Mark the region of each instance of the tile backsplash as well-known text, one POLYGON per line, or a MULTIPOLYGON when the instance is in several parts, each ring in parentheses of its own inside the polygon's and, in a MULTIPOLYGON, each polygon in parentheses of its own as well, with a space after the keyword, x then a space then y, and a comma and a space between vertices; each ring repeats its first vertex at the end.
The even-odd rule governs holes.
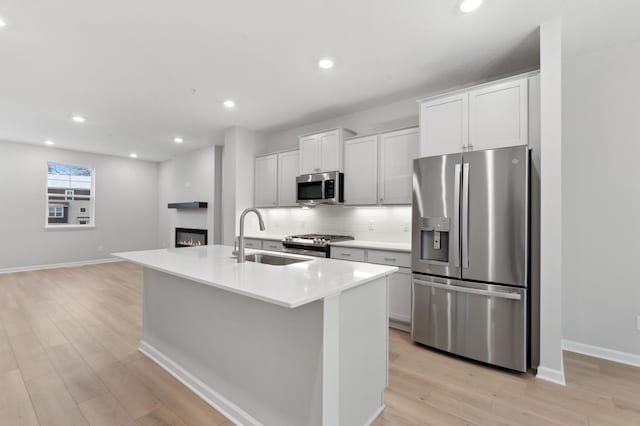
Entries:
MULTIPOLYGON (((315 208, 292 208, 260 209, 265 222, 267 234, 282 235, 290 235, 308 233, 314 233, 350 235, 359 240, 407 243, 411 241, 411 206, 380 206, 364 207, 342 206, 319 206, 315 208)), ((253 235, 259 234, 258 221, 254 214, 247 216, 246 233, 253 235)))

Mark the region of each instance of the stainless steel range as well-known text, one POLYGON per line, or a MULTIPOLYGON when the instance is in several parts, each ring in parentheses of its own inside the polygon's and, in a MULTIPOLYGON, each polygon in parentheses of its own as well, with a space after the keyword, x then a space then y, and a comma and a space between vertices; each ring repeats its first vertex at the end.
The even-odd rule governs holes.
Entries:
POLYGON ((330 243, 352 240, 355 238, 348 236, 331 235, 317 234, 304 234, 302 235, 296 235, 285 237, 282 241, 284 248, 284 252, 290 253, 329 258, 330 256, 330 243))

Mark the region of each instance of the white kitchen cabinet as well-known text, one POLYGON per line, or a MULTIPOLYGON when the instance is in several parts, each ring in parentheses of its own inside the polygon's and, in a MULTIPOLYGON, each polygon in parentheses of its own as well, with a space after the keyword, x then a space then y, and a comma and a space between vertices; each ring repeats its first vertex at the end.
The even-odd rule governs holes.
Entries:
POLYGON ((245 238, 244 240, 245 248, 247 248, 261 250, 262 248, 263 241, 261 239, 245 238))
POLYGON ((277 189, 278 207, 289 207, 298 205, 296 201, 297 199, 296 177, 300 175, 299 166, 300 168, 300 153, 297 149, 296 151, 285 152, 278 154, 278 187, 277 189))
POLYGON ((282 242, 280 241, 268 240, 262 240, 262 249, 268 251, 284 252, 284 247, 282 242))
POLYGON ((524 145, 528 144, 528 79, 521 79, 509 81, 469 91, 469 150, 475 150, 492 149, 511 146, 524 145))
POLYGON ((468 144, 469 134, 469 93, 461 93, 420 102, 420 157, 449 154, 463 151, 468 144))
POLYGON ((299 138, 300 150, 300 174, 309 174, 325 172, 343 171, 343 142, 345 138, 356 135, 355 133, 346 129, 338 128, 310 135, 306 135, 299 138))
POLYGON ((255 162, 255 184, 254 203, 256 207, 277 207, 277 201, 278 167, 278 157, 276 154, 256 157, 255 162))
POLYGON ((344 190, 345 204, 352 205, 377 205, 378 181, 378 136, 374 135, 345 140, 344 146, 344 162, 345 184, 344 190))
POLYGON ((317 135, 312 135, 310 136, 302 137, 299 142, 300 148, 300 174, 311 174, 319 172, 319 140, 317 135))
POLYGON ((412 190, 413 160, 420 156, 420 140, 418 127, 380 134, 380 150, 379 151, 380 163, 378 190, 379 204, 412 204, 412 190))
MULTIPOLYGON (((389 277, 389 320, 407 324, 406 330, 411 321, 412 288, 411 269, 401 268, 400 270, 389 277)), ((405 329, 401 324, 395 324, 400 328, 405 329)), ((393 321, 390 325, 394 326, 393 321)))

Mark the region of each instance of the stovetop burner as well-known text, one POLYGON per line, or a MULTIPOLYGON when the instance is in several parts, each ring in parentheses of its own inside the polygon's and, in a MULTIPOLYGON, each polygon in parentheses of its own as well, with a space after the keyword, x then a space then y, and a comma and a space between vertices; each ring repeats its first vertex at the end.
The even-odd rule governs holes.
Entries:
POLYGON ((355 239, 351 236, 316 234, 302 234, 300 235, 295 235, 284 238, 283 242, 286 247, 296 245, 301 246, 324 247, 328 246, 331 242, 336 242, 352 240, 355 239))

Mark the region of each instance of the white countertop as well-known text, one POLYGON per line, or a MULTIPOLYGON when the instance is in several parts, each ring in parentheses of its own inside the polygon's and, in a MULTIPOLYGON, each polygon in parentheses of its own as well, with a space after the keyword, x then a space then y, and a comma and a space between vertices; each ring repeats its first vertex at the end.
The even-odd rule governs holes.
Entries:
MULTIPOLYGON (((117 253, 113 255, 143 266, 193 281, 282 306, 294 308, 319 300, 395 272, 399 269, 395 267, 356 262, 301 256, 287 254, 282 256, 309 259, 311 260, 284 266, 265 265, 252 262, 238 263, 231 257, 232 247, 216 245, 200 247, 179 248, 117 253)), ((263 251, 246 249, 246 254, 254 253, 263 251)))
POLYGON ((355 240, 345 241, 341 242, 331 243, 331 246, 344 247, 356 248, 369 249, 384 250, 400 252, 411 252, 411 243, 404 243, 382 242, 377 241, 355 240))

